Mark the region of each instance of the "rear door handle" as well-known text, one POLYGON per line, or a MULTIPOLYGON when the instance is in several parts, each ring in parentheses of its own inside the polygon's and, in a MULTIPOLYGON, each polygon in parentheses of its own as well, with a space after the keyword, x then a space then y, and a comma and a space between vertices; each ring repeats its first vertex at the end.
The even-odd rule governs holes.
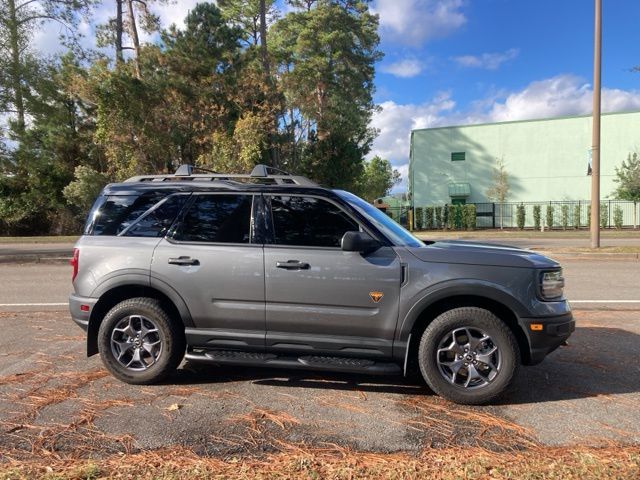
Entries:
POLYGON ((170 258, 168 259, 168 263, 174 265, 187 266, 191 266, 200 265, 200 263, 198 259, 192 259, 191 257, 187 256, 179 256, 181 257, 174 258, 170 258))
POLYGON ((310 264, 296 260, 289 260, 285 262, 279 261, 276 263, 276 267, 289 270, 297 270, 310 269, 310 264))

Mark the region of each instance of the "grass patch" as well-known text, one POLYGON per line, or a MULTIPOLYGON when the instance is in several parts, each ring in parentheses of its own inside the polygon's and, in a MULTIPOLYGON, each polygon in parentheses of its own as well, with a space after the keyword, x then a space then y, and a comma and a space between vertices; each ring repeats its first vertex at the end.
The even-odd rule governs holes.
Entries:
POLYGON ((612 446, 604 448, 570 447, 558 448, 535 448, 518 451, 497 453, 477 448, 464 448, 428 449, 416 455, 400 453, 363 453, 337 447, 322 449, 310 449, 302 446, 286 445, 280 452, 260 457, 218 459, 199 456, 189 450, 179 447, 154 451, 110 456, 100 461, 68 458, 33 458, 23 461, 15 461, 6 457, 0 466, 0 480, 18 480, 36 478, 70 480, 107 478, 116 479, 189 479, 193 478, 242 480, 255 479, 295 479, 299 478, 364 479, 510 479, 537 480, 562 478, 567 480, 614 479, 632 479, 640 477, 640 446, 612 446))
POLYGON ((26 237, 18 236, 20 237, 12 236, 0 236, 0 244, 29 244, 52 243, 75 243, 79 237, 78 235, 72 235, 70 236, 30 236, 26 237))

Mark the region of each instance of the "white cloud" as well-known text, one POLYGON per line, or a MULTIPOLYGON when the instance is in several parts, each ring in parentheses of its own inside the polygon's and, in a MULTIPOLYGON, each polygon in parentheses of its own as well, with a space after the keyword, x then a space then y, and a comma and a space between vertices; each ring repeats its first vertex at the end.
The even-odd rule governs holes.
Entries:
POLYGON ((471 55, 467 55, 455 57, 453 59, 459 66, 471 68, 480 68, 490 70, 496 70, 504 63, 517 57, 519 53, 518 49, 513 48, 504 52, 498 53, 484 53, 477 56, 471 55))
MULTIPOLYGON (((487 121, 504 121, 554 117, 559 116, 587 114, 591 112, 592 104, 592 90, 589 84, 578 77, 571 75, 560 75, 547 79, 533 82, 520 91, 509 94, 503 101, 496 101, 486 115, 487 121)), ((631 91, 603 88, 602 93, 602 112, 610 112, 640 109, 640 91, 631 91)))
POLYGON ((420 60, 409 58, 392 63, 380 66, 380 71, 402 78, 409 78, 414 77, 420 74, 424 68, 424 64, 420 60))
MULTIPOLYGON (((572 75, 559 75, 551 78, 532 82, 521 90, 509 93, 501 92, 471 103, 470 108, 463 111, 455 109, 455 102, 450 93, 446 92, 440 94, 430 101, 422 104, 398 104, 392 101, 387 101, 381 104, 381 111, 374 115, 371 125, 381 132, 374 142, 370 156, 378 155, 391 161, 396 168, 406 165, 409 158, 410 134, 412 129, 491 122, 549 118, 570 115, 590 114, 592 106, 592 88, 580 78, 572 75)), ((602 112, 610 112, 640 110, 640 90, 625 90, 604 88, 602 92, 602 112)))
POLYGON ((375 141, 370 156, 378 155, 389 160, 395 165, 400 165, 407 162, 409 157, 409 137, 412 129, 429 127, 437 123, 442 117, 443 113, 451 111, 455 107, 455 103, 447 91, 439 94, 429 102, 420 105, 408 104, 402 105, 389 100, 380 105, 381 111, 375 114, 372 120, 371 126, 379 130, 379 134, 375 141))
POLYGON ((445 37, 465 24, 467 20, 462 10, 465 4, 465 0, 376 0, 371 10, 380 15, 380 27, 383 37, 398 43, 413 46, 419 46, 429 39, 445 37))

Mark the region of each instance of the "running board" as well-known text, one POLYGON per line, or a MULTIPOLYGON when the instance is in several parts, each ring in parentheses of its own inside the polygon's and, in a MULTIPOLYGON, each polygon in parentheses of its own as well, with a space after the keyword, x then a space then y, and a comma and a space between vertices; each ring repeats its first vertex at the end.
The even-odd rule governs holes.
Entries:
POLYGON ((210 363, 220 365, 226 365, 300 369, 319 370, 353 373, 363 373, 375 375, 385 375, 402 374, 402 369, 399 365, 389 362, 379 362, 366 359, 347 357, 317 356, 286 356, 269 353, 217 350, 198 350, 189 350, 184 358, 189 361, 210 363))

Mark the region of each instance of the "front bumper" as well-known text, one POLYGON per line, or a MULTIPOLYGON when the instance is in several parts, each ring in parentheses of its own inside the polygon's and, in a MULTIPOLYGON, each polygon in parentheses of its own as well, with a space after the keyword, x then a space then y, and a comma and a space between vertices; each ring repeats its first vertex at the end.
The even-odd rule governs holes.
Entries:
POLYGON ((534 365, 539 363, 550 353, 556 349, 568 339, 575 329, 575 321, 570 311, 561 315, 551 317, 537 318, 521 318, 520 322, 528 337, 530 348, 529 357, 526 362, 528 365, 534 365), (537 324, 542 325, 542 330, 531 330, 531 324, 537 324))
POLYGON ((69 298, 69 308, 72 320, 86 332, 88 331, 88 328, 90 316, 93 309, 98 300, 97 298, 83 297, 73 294, 71 294, 69 298))

